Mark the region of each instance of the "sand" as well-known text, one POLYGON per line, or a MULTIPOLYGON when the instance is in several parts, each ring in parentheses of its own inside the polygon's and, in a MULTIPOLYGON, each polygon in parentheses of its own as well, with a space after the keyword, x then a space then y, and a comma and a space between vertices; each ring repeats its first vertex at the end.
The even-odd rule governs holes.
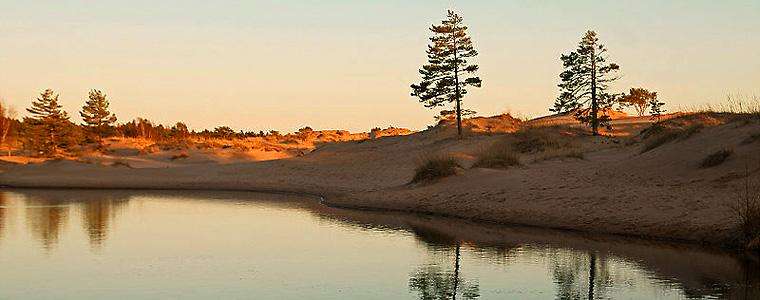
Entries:
MULTIPOLYGON (((684 122, 701 122, 709 125, 690 137, 674 141, 642 154, 637 132, 650 125, 646 119, 620 119, 612 137, 596 137, 577 135, 573 141, 586 150, 585 159, 562 158, 533 162, 534 154, 525 155, 523 166, 506 169, 469 168, 478 152, 497 140, 512 139, 520 123, 493 127, 494 119, 479 128, 500 128, 498 132, 474 131, 461 140, 453 137, 453 128, 443 126, 405 136, 392 136, 375 139, 322 144, 313 151, 304 155, 265 161, 236 160, 231 162, 166 160, 161 164, 150 162, 138 166, 108 165, 65 160, 31 164, 0 163, 0 185, 15 187, 78 188, 182 189, 284 191, 323 195, 327 205, 338 207, 416 212, 457 217, 479 221, 636 236, 648 238, 719 244, 730 243, 736 239, 736 221, 732 208, 736 201, 735 191, 742 185, 746 168, 751 179, 760 179, 760 142, 744 143, 748 136, 760 132, 759 122, 734 121, 721 117, 691 117, 684 122), (408 185, 419 159, 431 153, 447 153, 457 158, 465 168, 458 175, 422 185, 408 185), (734 148, 734 153, 724 164, 711 168, 700 168, 699 163, 709 154, 726 147, 734 148)), ((560 132, 577 132, 563 127, 546 129, 560 132)))

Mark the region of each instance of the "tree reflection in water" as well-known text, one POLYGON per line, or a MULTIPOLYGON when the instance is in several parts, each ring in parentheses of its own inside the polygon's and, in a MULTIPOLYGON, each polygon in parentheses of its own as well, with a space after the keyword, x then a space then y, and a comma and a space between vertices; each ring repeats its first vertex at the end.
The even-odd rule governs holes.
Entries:
POLYGON ((42 190, 31 190, 22 192, 25 197, 26 218, 28 226, 36 238, 40 240, 46 250, 52 249, 57 243, 60 237, 61 229, 68 222, 70 207, 76 207, 80 208, 75 212, 81 215, 83 228, 86 232, 92 248, 100 248, 107 237, 109 229, 114 220, 118 210, 128 202, 129 195, 118 191, 107 193, 99 191, 77 190, 50 191, 42 190))
POLYGON ((478 281, 471 281, 462 277, 460 270, 461 266, 460 261, 461 244, 456 244, 455 248, 454 262, 452 271, 446 271, 440 266, 436 264, 428 264, 421 267, 412 275, 409 281, 409 287, 411 291, 415 291, 419 294, 419 299, 426 300, 463 299, 477 299, 480 295, 478 281))

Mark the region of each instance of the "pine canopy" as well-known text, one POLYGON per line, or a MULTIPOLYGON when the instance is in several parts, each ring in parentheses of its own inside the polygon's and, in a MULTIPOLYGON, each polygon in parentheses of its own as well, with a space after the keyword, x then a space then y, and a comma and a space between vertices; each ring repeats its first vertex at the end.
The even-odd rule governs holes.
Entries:
POLYGON ((582 122, 590 125, 596 135, 598 126, 607 125, 609 121, 607 114, 613 105, 617 95, 608 93, 609 84, 619 78, 613 74, 619 70, 619 66, 614 63, 607 63, 607 50, 604 45, 599 43, 597 35, 594 31, 587 31, 576 50, 561 56, 564 69, 560 74, 561 83, 557 85, 560 89, 560 95, 556 100, 554 106, 550 111, 561 113, 574 111, 577 119, 582 122))
POLYGON ((68 114, 64 111, 58 101, 58 96, 51 89, 47 89, 41 93, 39 98, 32 102, 32 107, 26 110, 32 115, 24 121, 31 126, 30 137, 40 149, 48 153, 55 153, 58 147, 65 144, 64 137, 66 136, 70 123, 68 114))
POLYGON ((117 120, 116 116, 109 111, 109 102, 107 99, 105 94, 98 90, 90 90, 88 99, 82 109, 80 115, 87 126, 95 128, 100 128, 113 125, 117 120))
POLYGON ((443 106, 449 103, 456 103, 458 129, 461 135, 461 100, 467 93, 467 87, 481 87, 482 82, 480 78, 475 75, 479 68, 477 64, 470 64, 467 60, 477 56, 478 52, 474 49, 472 41, 466 32, 468 27, 462 24, 463 18, 452 11, 448 11, 447 18, 439 25, 432 25, 430 29, 433 33, 427 50, 428 64, 422 66, 419 72, 423 79, 417 84, 411 84, 412 96, 418 97, 425 107, 432 108, 443 106))

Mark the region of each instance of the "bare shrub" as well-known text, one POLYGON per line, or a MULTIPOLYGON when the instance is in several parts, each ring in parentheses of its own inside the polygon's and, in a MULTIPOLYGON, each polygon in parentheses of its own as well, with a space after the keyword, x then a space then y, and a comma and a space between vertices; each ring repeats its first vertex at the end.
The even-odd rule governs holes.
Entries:
POLYGON ((477 154, 477 159, 473 166, 473 167, 488 168, 507 168, 513 166, 520 165, 520 161, 518 153, 514 151, 511 145, 502 141, 500 141, 493 144, 489 147, 482 150, 477 154))
POLYGON ((454 157, 446 155, 431 155, 421 159, 415 171, 415 174, 411 182, 412 183, 428 182, 433 180, 455 175, 461 167, 454 157))
POLYGON ((717 166, 725 162, 733 153, 733 149, 726 148, 713 153, 704 158, 700 165, 701 168, 708 168, 712 167, 717 166))

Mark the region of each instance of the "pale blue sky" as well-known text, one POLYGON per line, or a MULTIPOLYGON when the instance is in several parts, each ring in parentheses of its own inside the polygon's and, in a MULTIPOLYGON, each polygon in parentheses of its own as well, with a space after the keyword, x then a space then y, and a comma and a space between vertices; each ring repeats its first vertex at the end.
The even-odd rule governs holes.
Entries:
POLYGON ((66 109, 75 116, 90 88, 102 89, 111 97, 112 107, 122 121, 142 116, 167 124, 182 119, 195 129, 224 124, 237 129, 276 129, 289 131, 304 126, 358 130, 391 125, 419 129, 430 123, 435 112, 425 108, 409 95, 409 84, 418 80, 417 69, 424 63, 429 24, 440 22, 447 8, 456 8, 464 17, 480 55, 482 89, 470 91, 465 104, 485 116, 509 111, 535 116, 546 114, 556 95, 557 75, 561 69, 559 55, 573 48, 586 29, 596 30, 625 75, 614 88, 621 90, 637 85, 658 91, 670 108, 719 101, 728 93, 760 96, 760 1, 457 1, 194 1, 0 1, 0 96, 21 112, 45 87, 57 90, 66 109))

